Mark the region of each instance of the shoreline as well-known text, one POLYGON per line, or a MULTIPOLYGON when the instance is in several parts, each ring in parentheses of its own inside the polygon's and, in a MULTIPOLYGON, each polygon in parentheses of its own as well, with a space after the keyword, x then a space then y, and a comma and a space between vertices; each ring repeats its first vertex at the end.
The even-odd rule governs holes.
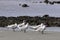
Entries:
POLYGON ((49 32, 45 31, 45 34, 42 34, 38 32, 31 32, 31 31, 26 33, 22 32, 16 32, 10 31, 6 31, 4 32, 0 32, 0 40, 60 40, 60 32, 49 32))

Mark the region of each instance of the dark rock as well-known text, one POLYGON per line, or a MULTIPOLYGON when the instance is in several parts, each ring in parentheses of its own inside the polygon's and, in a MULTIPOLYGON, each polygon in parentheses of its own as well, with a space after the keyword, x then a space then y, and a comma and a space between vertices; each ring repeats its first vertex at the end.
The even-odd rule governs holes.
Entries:
POLYGON ((27 4, 23 4, 22 7, 29 7, 27 4))

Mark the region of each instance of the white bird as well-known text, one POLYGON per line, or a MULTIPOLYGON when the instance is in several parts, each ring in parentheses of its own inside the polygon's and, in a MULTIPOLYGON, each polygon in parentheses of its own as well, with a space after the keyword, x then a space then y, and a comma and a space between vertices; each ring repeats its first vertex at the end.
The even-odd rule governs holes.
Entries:
POLYGON ((29 26, 29 28, 34 29, 36 29, 42 25, 38 25, 33 27, 31 26, 29 26))
POLYGON ((26 31, 26 30, 28 27, 28 22, 27 24, 22 26, 23 27, 17 26, 17 28, 21 31, 27 32, 26 31))
POLYGON ((46 29, 46 26, 44 25, 35 30, 36 31, 41 31, 42 35, 43 34, 45 29, 46 29))
POLYGON ((25 23, 25 22, 18 24, 17 26, 21 27, 26 24, 25 23))
POLYGON ((7 26, 8 30, 10 28, 12 28, 14 32, 17 27, 17 23, 14 24, 10 25, 7 26))
POLYGON ((31 27, 33 28, 33 31, 41 31, 43 35, 44 30, 46 29, 46 24, 45 26, 42 22, 41 25, 35 27, 31 27))
POLYGON ((29 28, 34 29, 36 29, 42 26, 44 24, 42 23, 38 25, 33 27, 30 26, 29 28))
POLYGON ((21 26, 25 25, 25 20, 22 21, 24 22, 17 25, 20 27, 23 27, 21 26))

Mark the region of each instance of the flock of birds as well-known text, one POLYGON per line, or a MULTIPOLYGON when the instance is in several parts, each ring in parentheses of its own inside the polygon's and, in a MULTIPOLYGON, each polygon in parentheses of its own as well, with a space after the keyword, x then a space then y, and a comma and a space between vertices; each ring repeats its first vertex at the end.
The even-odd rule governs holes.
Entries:
POLYGON ((12 28, 14 32, 16 28, 20 30, 21 31, 27 32, 25 31, 29 28, 35 30, 33 31, 38 31, 42 33, 43 35, 45 28, 46 30, 46 25, 45 25, 42 23, 39 25, 33 27, 28 25, 30 24, 28 23, 24 22, 20 24, 14 23, 16 24, 9 25, 7 26, 8 30, 10 28, 12 28))

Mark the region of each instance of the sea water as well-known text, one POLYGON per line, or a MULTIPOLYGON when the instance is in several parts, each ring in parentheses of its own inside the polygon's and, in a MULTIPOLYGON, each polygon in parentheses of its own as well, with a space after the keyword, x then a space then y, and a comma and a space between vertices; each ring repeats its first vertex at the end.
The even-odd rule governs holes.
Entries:
MULTIPOLYGON (((60 27, 46 27, 45 31, 51 31, 56 32, 60 32, 60 27)), ((0 26, 0 31, 13 31, 11 28, 9 29, 1 27, 0 26)), ((27 31, 34 31, 31 29, 27 29, 27 31)), ((16 29, 16 31, 19 31, 19 29, 16 29)))
POLYGON ((49 16, 60 17, 60 4, 56 4, 52 5, 43 3, 38 3, 40 2, 35 3, 28 1, 29 2, 25 1, 21 0, 22 1, 18 0, 14 1, 15 0, 7 1, 9 0, 3 1, 5 0, 0 0, 0 16, 16 16, 14 17, 19 16, 42 16, 46 14, 51 15, 49 16), (25 7, 19 6, 19 4, 26 4, 30 7, 23 8, 25 7))

